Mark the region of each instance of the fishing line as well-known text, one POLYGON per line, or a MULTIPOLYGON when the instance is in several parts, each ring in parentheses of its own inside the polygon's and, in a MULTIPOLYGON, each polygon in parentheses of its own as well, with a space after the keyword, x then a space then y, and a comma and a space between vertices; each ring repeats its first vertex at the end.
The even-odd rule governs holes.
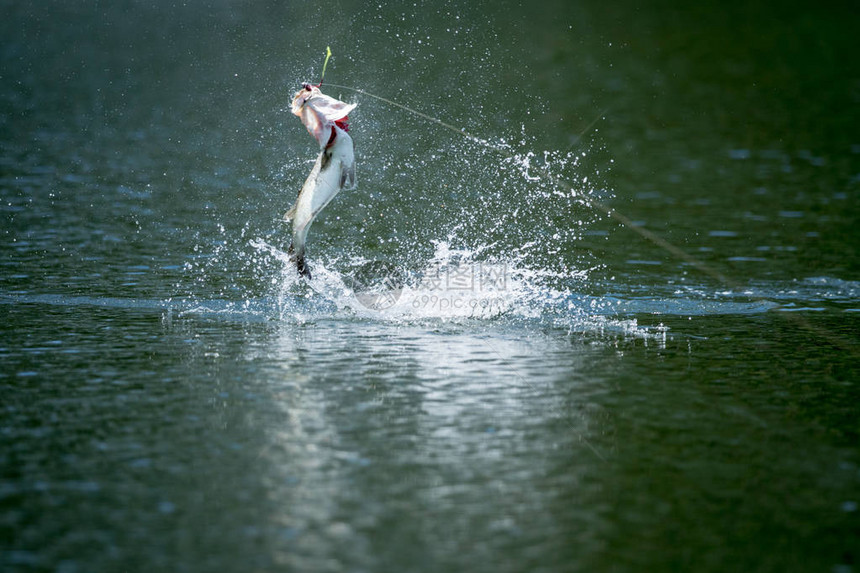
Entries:
MULTIPOLYGON (((554 184, 574 194, 589 206, 604 214, 680 259, 727 286, 739 289, 739 285, 727 277, 644 227, 637 225, 629 218, 596 199, 577 192, 570 183, 563 179, 558 178, 545 167, 539 167, 535 170, 554 184)), ((456 133, 477 144, 502 154, 506 159, 515 159, 516 155, 507 148, 497 146, 467 131, 387 98, 370 93, 362 89, 334 84, 327 84, 332 87, 347 89, 378 100, 423 118, 448 130, 456 133)), ((577 137, 578 141, 600 121, 604 118, 607 108, 585 127, 577 137)))
POLYGON ((406 111, 423 118, 431 122, 456 133, 476 143, 489 148, 496 149, 492 144, 466 131, 432 116, 428 115, 392 100, 368 92, 363 89, 329 83, 328 86, 350 90, 360 94, 365 95, 406 111))
MULTIPOLYGON (((596 199, 580 193, 567 181, 556 176, 545 167, 539 167, 535 170, 552 183, 566 190, 579 198, 587 205, 616 221, 626 228, 732 290, 743 290, 740 284, 653 232, 637 224, 633 220, 611 207, 596 199)), ((485 148, 495 151, 507 159, 515 160, 517 156, 509 148, 494 144, 463 129, 385 97, 374 94, 360 88, 335 84, 328 84, 329 86, 348 90, 367 96, 422 118, 445 129, 453 132, 485 148)), ((778 314, 795 321, 836 348, 849 351, 853 354, 859 354, 856 345, 849 343, 828 330, 817 327, 794 313, 783 312, 778 314)), ((604 118, 608 109, 602 111, 600 115, 587 125, 577 138, 575 143, 594 127, 598 121, 604 118)), ((759 301, 782 306, 763 297, 759 301)))

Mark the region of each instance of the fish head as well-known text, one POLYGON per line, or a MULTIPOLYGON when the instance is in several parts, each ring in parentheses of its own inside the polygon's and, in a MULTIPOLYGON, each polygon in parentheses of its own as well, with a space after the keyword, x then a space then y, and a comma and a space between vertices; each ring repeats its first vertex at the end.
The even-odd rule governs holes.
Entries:
POLYGON ((301 88, 295 95, 292 102, 291 111, 294 115, 301 117, 303 108, 307 101, 316 95, 321 95, 320 88, 309 83, 303 83, 301 88))
POLYGON ((329 142, 331 135, 331 128, 335 125, 344 131, 348 131, 347 116, 358 104, 349 104, 323 94, 317 85, 304 83, 293 99, 291 111, 300 118, 311 135, 317 140, 321 147, 325 147, 329 142))

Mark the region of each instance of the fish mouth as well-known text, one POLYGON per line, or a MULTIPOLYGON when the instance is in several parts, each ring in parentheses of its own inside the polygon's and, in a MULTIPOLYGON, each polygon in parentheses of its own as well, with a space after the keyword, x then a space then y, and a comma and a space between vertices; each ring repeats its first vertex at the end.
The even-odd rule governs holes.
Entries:
POLYGON ((311 86, 307 83, 303 83, 301 88, 295 95, 292 102, 291 109, 293 114, 298 114, 306 102, 311 92, 311 86))
POLYGON ((307 101, 313 94, 314 89, 319 87, 308 82, 304 82, 301 84, 301 88, 295 95, 291 107, 291 112, 296 115, 299 115, 301 109, 307 101))

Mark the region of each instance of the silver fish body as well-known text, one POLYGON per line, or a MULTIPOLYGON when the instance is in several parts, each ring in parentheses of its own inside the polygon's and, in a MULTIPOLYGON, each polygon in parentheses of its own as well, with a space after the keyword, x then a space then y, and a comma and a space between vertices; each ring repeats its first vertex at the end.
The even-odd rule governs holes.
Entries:
POLYGON ((291 112, 300 118, 310 134, 316 139, 320 146, 320 151, 313 168, 303 185, 294 206, 285 214, 284 219, 292 222, 292 242, 289 252, 301 275, 310 278, 310 272, 305 260, 307 235, 313 221, 342 188, 355 186, 355 162, 353 141, 347 132, 348 113, 355 108, 357 104, 348 104, 322 94, 318 86, 303 84, 302 89, 297 92, 292 103, 291 112))
POLYGON ((300 274, 310 278, 310 272, 305 260, 305 251, 308 232, 315 219, 341 189, 354 187, 356 180, 353 142, 349 134, 333 124, 332 129, 331 143, 320 151, 312 170, 304 183, 294 206, 285 214, 284 219, 292 222, 292 243, 290 247, 290 254, 295 263, 300 274))

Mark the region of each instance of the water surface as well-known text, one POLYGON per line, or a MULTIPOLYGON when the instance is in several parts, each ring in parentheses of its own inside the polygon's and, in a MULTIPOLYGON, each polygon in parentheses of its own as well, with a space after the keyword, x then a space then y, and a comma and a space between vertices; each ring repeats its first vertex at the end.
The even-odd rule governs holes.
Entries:
POLYGON ((860 329, 858 71, 852 11, 841 5, 753 7, 560 3, 543 11, 510 3, 410 3, 285 6, 280 3, 160 5, 45 2, 34 6, 6 3, 0 51, 0 569, 12 571, 630 571, 658 570, 855 571, 860 554, 860 448, 857 333, 860 329), (281 221, 317 152, 287 103, 301 81, 318 79, 326 44, 333 50, 325 80, 387 97, 468 131, 483 145, 359 92, 331 87, 328 93, 360 105, 350 118, 359 162, 359 188, 340 194, 315 224, 309 243, 313 282, 298 280, 286 255, 290 231, 281 221), (685 253, 685 258, 631 229, 651 231, 685 253))

